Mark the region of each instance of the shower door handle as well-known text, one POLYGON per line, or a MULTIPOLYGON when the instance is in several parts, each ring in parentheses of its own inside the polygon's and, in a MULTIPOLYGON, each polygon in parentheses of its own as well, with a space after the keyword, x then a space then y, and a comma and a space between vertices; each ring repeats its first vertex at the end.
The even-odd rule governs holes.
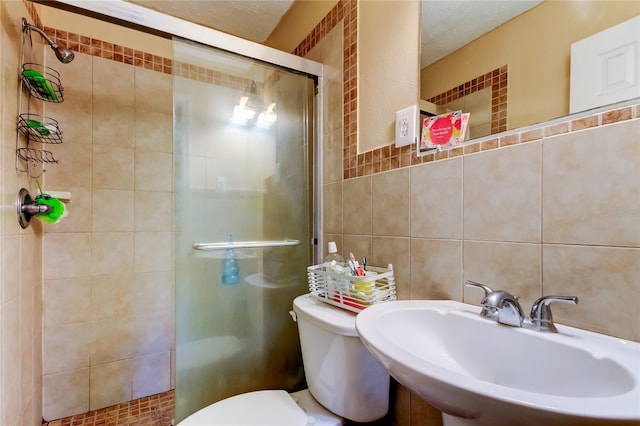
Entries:
POLYGON ((194 243, 193 248, 197 250, 207 251, 227 249, 260 248, 274 247, 291 246, 300 245, 300 240, 276 240, 274 241, 256 241, 234 242, 210 243, 194 243))

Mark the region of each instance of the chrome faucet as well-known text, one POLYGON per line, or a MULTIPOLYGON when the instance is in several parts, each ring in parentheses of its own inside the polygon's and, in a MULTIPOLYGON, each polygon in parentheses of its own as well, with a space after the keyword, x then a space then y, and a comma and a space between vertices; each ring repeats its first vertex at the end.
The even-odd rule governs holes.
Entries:
POLYGON ((554 324, 550 304, 553 302, 560 302, 565 303, 578 304, 578 297, 572 296, 543 296, 535 301, 531 310, 530 318, 527 322, 527 327, 538 331, 549 332, 558 332, 554 324))
POLYGON ((485 306, 494 307, 497 311, 497 321, 502 324, 518 327, 522 327, 523 322, 526 318, 519 302, 519 297, 502 290, 498 290, 489 294, 485 299, 485 306))
POLYGON ((493 292, 493 289, 483 284, 467 280, 464 285, 476 287, 482 289, 484 292, 484 296, 480 304, 482 306, 482 310, 480 314, 481 317, 489 319, 493 319, 497 320, 497 309, 485 305, 485 301, 487 297, 493 292))
POLYGON ((494 320, 502 324, 517 327, 523 327, 534 330, 544 332, 558 332, 554 324, 550 306, 551 302, 559 302, 577 304, 579 299, 574 296, 544 296, 536 300, 533 305, 531 311, 530 318, 526 317, 518 300, 520 298, 502 290, 493 290, 489 287, 483 284, 467 280, 465 283, 466 286, 478 287, 484 291, 485 295, 480 303, 482 309, 480 316, 484 318, 494 320))
POLYGON ((485 291, 485 295, 480 303, 483 309, 480 316, 489 319, 494 319, 499 323, 512 326, 521 327, 525 318, 524 313, 518 301, 518 297, 514 296, 507 292, 502 290, 492 290, 488 286, 471 281, 466 281, 464 285, 478 287, 485 291))

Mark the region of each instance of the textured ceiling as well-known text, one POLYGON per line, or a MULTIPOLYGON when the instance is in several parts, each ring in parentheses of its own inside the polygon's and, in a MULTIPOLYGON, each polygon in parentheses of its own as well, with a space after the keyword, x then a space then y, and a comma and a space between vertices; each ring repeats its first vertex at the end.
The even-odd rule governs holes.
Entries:
POLYGON ((433 0, 422 0, 421 30, 421 69, 454 51, 538 4, 542 2, 538 0, 533 1, 525 0, 467 0, 455 1, 433 0))
POLYGON ((177 17, 255 42, 262 43, 266 40, 294 0, 129 0, 129 1, 165 14, 177 17))
MULTIPOLYGON (((535 0, 422 0, 421 37, 422 50, 421 57, 421 68, 434 62, 543 1, 535 0)), ((290 7, 294 0, 127 0, 146 7, 258 43, 262 43, 267 39, 282 17, 290 7)))

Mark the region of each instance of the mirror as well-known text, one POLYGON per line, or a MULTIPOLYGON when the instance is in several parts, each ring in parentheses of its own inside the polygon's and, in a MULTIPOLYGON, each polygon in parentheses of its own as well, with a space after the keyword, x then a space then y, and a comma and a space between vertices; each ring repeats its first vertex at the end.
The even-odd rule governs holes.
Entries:
POLYGON ((640 9, 637 2, 585 0, 567 2, 545 1, 454 1, 422 0, 420 97, 422 110, 431 114, 438 114, 448 110, 460 110, 471 113, 467 140, 558 118, 569 114, 571 44, 639 15, 640 9))

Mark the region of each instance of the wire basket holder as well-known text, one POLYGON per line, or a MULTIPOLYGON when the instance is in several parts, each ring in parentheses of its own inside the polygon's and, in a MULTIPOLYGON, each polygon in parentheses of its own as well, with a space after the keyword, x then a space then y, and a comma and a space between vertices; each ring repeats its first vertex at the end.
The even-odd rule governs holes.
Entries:
POLYGON ((60 78, 60 73, 51 68, 35 63, 23 63, 22 68, 21 79, 23 84, 27 87, 30 93, 34 98, 49 102, 59 103, 64 101, 63 89, 60 78))
MULTIPOLYGON (((29 172, 38 166, 44 164, 57 164, 58 162, 50 151, 34 148, 18 148, 16 154, 16 158, 23 161, 25 166, 23 168, 16 162, 16 169, 21 172, 29 172)), ((36 175, 31 177, 37 177, 36 175)))
POLYGON ((18 129, 31 141, 52 144, 58 144, 62 143, 62 132, 59 127, 58 121, 52 118, 36 114, 24 113, 19 115, 18 120, 18 129))
POLYGON ((379 268, 367 265, 366 275, 360 277, 329 271, 323 264, 307 267, 309 290, 310 294, 321 301, 357 313, 371 305, 388 301, 396 300, 396 291, 394 274, 392 269, 379 268))
POLYGON ((52 68, 33 62, 34 48, 31 36, 31 27, 22 17, 22 43, 20 55, 21 66, 18 93, 18 116, 16 134, 16 146, 15 169, 20 172, 26 172, 30 177, 38 178, 46 171, 42 166, 46 164, 57 164, 58 162, 51 151, 42 148, 40 144, 62 144, 62 133, 57 120, 43 115, 31 113, 32 99, 36 99, 50 103, 59 103, 64 101, 63 89, 60 78, 60 73, 52 68), (25 88, 28 93, 26 112, 22 113, 23 99, 22 93, 25 88), (20 134, 25 136, 26 141, 22 144, 20 134), (25 61, 25 52, 29 52, 29 60, 25 61))

